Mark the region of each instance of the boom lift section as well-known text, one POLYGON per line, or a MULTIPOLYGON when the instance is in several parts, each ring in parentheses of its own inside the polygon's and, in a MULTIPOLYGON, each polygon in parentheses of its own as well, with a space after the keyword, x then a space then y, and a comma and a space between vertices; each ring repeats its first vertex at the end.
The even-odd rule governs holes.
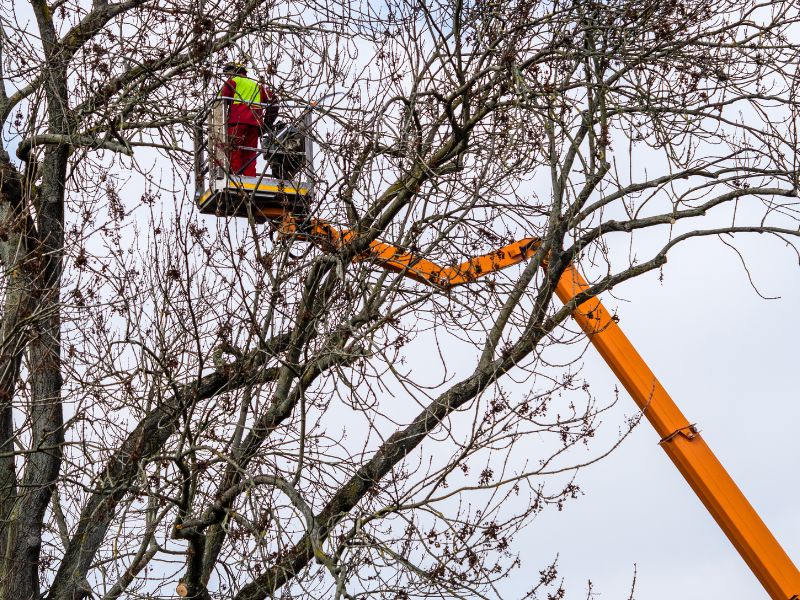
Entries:
MULTIPOLYGON (((696 426, 688 421, 599 299, 594 297, 575 307, 572 315, 598 352, 621 382, 660 437, 659 443, 764 587, 773 600, 797 600, 800 594, 800 573, 791 560, 701 436, 696 426)), ((519 263, 533 256, 540 243, 534 238, 525 238, 485 255, 473 258, 456 267, 443 267, 386 243, 373 241, 366 252, 355 260, 368 260, 379 266, 427 284, 448 288, 472 282, 481 277, 519 263)), ((351 230, 337 228, 323 221, 313 221, 309 226, 299 227, 293 217, 286 217, 279 230, 283 236, 293 236, 323 246, 341 248, 357 237, 351 230)), ((565 305, 590 286, 573 265, 569 265, 558 280, 556 295, 565 305)))
MULTIPOLYGON (((571 314, 659 435, 661 446, 708 510, 773 600, 800 600, 800 572, 702 438, 696 426, 686 418, 598 298, 594 297, 575 307, 571 314)), ((259 221, 271 220, 281 237, 310 242, 326 250, 340 250, 357 239, 357 232, 308 217, 307 208, 313 189, 309 183, 260 176, 249 188, 240 179, 212 166, 217 178, 206 191, 199 182, 197 200, 201 211, 234 216, 248 216, 259 221)), ((396 246, 375 240, 353 261, 368 261, 383 269, 394 271, 419 282, 441 288, 450 288, 468 283, 531 258, 540 245, 536 238, 525 238, 453 267, 439 265, 396 246)), ((590 286, 573 265, 568 265, 557 283, 556 294, 565 305, 590 286)), ((313 149, 309 135, 305 138, 304 161, 300 166, 312 176, 313 149)), ((196 178, 205 175, 196 159, 196 178)), ((217 149, 216 165, 225 164, 217 149)))

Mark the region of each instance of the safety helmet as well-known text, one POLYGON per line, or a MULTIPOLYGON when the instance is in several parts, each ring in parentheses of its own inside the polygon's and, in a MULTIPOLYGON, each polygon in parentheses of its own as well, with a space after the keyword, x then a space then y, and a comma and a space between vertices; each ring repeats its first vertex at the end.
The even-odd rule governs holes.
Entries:
POLYGON ((223 74, 245 75, 247 72, 246 66, 242 63, 238 62, 228 62, 223 65, 222 70, 223 74))

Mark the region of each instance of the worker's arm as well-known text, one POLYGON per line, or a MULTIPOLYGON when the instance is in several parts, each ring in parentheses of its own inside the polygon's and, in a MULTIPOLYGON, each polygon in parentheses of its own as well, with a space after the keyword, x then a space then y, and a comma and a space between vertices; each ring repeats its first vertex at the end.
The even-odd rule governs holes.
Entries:
POLYGON ((276 95, 269 89, 262 85, 260 85, 260 94, 261 102, 263 105, 263 122, 266 127, 271 128, 277 120, 279 112, 279 108, 276 95))
POLYGON ((219 97, 226 98, 229 102, 235 95, 236 87, 236 83, 232 79, 228 79, 222 86, 219 92, 219 97))
POLYGON ((224 98, 223 102, 225 107, 225 117, 228 118, 230 107, 236 91, 236 82, 229 78, 222 86, 217 97, 224 98))

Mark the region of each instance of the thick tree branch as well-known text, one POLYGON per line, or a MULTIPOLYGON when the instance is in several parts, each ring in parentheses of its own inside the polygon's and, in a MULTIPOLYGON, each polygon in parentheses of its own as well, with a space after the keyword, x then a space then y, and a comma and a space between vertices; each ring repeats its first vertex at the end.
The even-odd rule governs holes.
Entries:
MULTIPOLYGON (((192 383, 179 387, 174 394, 166 399, 141 420, 108 462, 98 479, 98 483, 82 510, 75 533, 71 539, 48 596, 52 600, 59 600, 85 597, 89 592, 85 587, 85 578, 94 556, 103 541, 118 504, 126 494, 138 474, 140 464, 161 450, 178 425, 181 413, 192 403, 252 384, 275 381, 278 369, 264 367, 265 351, 257 351, 242 361, 224 367, 192 383)), ((283 351, 287 342, 286 336, 279 336, 266 346, 271 356, 283 351)))
POLYGON ((29 160, 32 149, 37 146, 46 145, 67 145, 73 147, 81 147, 93 150, 105 149, 132 157, 133 153, 131 146, 112 141, 95 138, 87 135, 38 134, 21 141, 16 151, 17 157, 26 162, 29 160))

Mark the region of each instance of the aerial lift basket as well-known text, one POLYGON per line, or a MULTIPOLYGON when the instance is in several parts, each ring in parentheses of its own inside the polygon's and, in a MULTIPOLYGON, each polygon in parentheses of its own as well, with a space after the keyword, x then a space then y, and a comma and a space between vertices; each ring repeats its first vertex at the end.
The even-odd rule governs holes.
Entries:
MULTIPOLYGON (((311 112, 305 109, 301 118, 288 124, 281 123, 263 134, 260 148, 246 148, 257 152, 262 158, 257 164, 260 168, 255 177, 233 174, 230 169, 229 153, 231 146, 227 131, 225 115, 225 98, 215 98, 200 114, 195 123, 195 200, 201 213, 219 216, 252 217, 257 222, 280 219, 288 215, 301 217, 307 214, 313 194, 313 141, 311 135, 311 112)), ((255 106, 267 106, 260 103, 251 103, 255 106)))

